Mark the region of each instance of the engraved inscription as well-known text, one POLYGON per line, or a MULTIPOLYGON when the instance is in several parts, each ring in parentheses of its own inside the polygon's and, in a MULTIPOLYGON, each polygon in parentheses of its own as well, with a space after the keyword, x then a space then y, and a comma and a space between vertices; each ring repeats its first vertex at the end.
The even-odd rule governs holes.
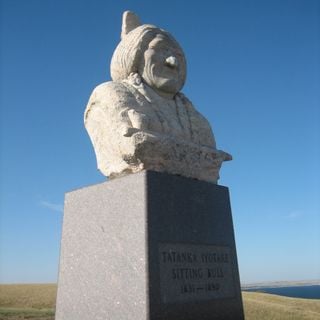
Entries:
POLYGON ((179 244, 163 243, 159 245, 160 282, 162 303, 206 300, 224 298, 230 298, 235 295, 235 291, 233 279, 231 250, 229 247, 209 245, 179 244))

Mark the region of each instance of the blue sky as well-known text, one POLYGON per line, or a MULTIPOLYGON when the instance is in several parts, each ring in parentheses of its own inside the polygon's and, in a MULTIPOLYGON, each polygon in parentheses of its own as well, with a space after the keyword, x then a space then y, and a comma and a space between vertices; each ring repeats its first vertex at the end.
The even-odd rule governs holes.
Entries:
POLYGON ((222 167, 220 183, 229 187, 235 228, 241 279, 244 283, 262 281, 320 279, 320 273, 320 57, 320 6, 317 0, 205 1, 163 1, 47 0, 1 0, 0 99, 1 104, 0 159, 1 190, 0 207, 0 283, 54 282, 57 278, 64 192, 106 180, 97 170, 94 152, 83 124, 83 113, 92 90, 97 84, 110 80, 109 65, 113 51, 119 41, 122 11, 129 9, 135 11, 143 22, 154 24, 171 32, 184 48, 188 64, 188 78, 183 91, 212 125, 219 148, 231 153, 235 159, 222 167))

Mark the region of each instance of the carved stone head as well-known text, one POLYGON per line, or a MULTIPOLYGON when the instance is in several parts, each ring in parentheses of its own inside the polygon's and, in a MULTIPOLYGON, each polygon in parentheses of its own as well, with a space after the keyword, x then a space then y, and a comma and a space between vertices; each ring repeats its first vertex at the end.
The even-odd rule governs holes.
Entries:
POLYGON ((141 25, 137 16, 130 12, 124 12, 123 19, 121 41, 114 52, 111 63, 111 76, 114 81, 119 81, 127 79, 130 74, 135 73, 139 74, 143 81, 152 88, 160 95, 165 96, 173 96, 180 91, 184 84, 186 79, 186 61, 183 51, 175 39, 167 32, 152 25, 147 24, 141 25))

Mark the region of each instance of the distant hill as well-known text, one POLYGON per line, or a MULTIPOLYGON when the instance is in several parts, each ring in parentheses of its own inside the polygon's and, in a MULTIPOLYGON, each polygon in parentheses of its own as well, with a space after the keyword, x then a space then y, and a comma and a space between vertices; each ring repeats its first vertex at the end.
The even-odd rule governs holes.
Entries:
POLYGON ((244 290, 248 289, 263 288, 269 288, 284 287, 299 286, 303 286, 320 285, 320 281, 319 279, 317 280, 312 280, 292 281, 277 281, 267 282, 249 283, 241 284, 241 288, 244 290))
MULTIPOLYGON (((0 320, 16 320, 20 319, 39 320, 54 320, 54 312, 57 286, 54 284, 31 284, 27 285, 0 285, 0 320)), ((320 300, 290 298, 267 294, 254 292, 243 292, 243 297, 246 320, 320 320, 320 300)))

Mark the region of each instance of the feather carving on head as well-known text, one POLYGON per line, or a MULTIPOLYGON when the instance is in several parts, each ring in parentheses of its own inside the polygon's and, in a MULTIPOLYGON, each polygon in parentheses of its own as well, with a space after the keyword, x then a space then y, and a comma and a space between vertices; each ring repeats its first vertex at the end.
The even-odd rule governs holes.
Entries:
POLYGON ((126 35, 131 31, 141 25, 141 23, 139 18, 137 15, 130 11, 125 11, 123 14, 122 22, 121 39, 123 39, 125 35, 126 35))

